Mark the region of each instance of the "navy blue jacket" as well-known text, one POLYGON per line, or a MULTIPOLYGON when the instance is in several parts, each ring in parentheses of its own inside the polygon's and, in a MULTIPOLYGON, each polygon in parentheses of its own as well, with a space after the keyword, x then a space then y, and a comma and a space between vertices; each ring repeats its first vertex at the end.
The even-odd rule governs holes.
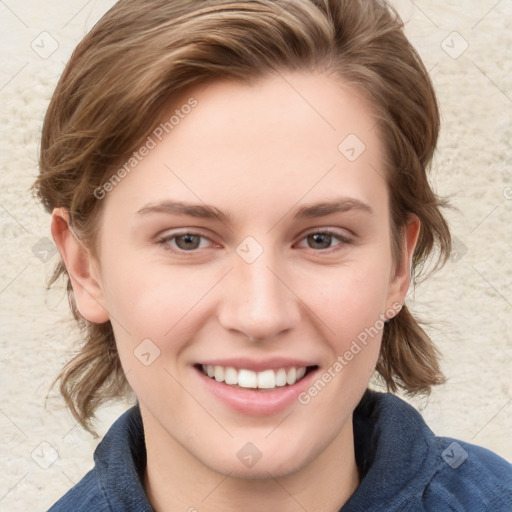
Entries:
MULTIPOLYGON (((512 465, 497 455, 483 448, 449 438, 435 436, 415 409, 402 400, 392 395, 367 391, 353 415, 356 459, 362 479, 360 485, 339 512, 449 511, 454 512, 512 512, 512 465)), ((141 482, 146 463, 146 456, 142 423, 139 408, 136 406, 126 412, 115 422, 97 448, 94 455, 95 467, 75 486, 51 508, 49 512, 136 512, 152 512, 141 482)))

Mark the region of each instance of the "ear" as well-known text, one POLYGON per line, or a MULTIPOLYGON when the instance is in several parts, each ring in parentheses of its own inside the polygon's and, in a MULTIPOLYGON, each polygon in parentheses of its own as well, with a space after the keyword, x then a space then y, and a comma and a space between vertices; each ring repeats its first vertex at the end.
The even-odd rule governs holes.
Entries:
POLYGON ((394 304, 398 304, 403 305, 411 282, 411 275, 412 261, 420 230, 420 221, 416 215, 412 215, 406 225, 402 234, 401 259, 400 263, 394 270, 394 275, 391 276, 390 284, 388 290, 387 307, 392 309, 394 304))
POLYGON ((52 213, 51 226, 52 237, 60 253, 70 277, 78 310, 83 318, 94 323, 103 323, 109 320, 109 315, 103 304, 103 295, 99 280, 94 275, 93 261, 88 250, 76 236, 71 229, 69 223, 69 216, 67 210, 63 208, 55 208, 52 213))

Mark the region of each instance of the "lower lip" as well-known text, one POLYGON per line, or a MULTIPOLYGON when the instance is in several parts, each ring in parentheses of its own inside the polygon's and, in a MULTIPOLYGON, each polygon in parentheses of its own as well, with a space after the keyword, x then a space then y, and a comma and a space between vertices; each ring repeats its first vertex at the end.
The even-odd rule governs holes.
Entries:
POLYGON ((266 390, 242 389, 233 387, 207 376, 200 370, 194 367, 194 370, 207 390, 231 408, 241 413, 254 416, 265 416, 274 414, 284 410, 298 400, 297 396, 307 388, 317 371, 317 368, 307 374, 299 381, 294 384, 275 388, 271 390, 266 390))

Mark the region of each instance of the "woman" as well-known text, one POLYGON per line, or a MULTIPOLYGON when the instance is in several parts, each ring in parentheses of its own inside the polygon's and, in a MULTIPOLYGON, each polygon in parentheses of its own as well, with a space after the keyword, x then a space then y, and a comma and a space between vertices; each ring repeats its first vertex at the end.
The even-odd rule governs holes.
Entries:
POLYGON ((54 275, 66 277, 73 314, 84 330, 84 348, 61 372, 61 390, 76 418, 89 430, 94 410, 103 401, 133 389, 138 403, 115 423, 95 452, 95 468, 50 510, 324 510, 509 510, 512 504, 511 465, 488 450, 450 439, 435 437, 416 411, 393 395, 367 390, 370 378, 376 370, 391 392, 425 393, 443 381, 435 346, 408 310, 404 301, 413 275, 417 275, 437 247, 439 265, 450 253, 450 232, 439 209, 446 204, 434 195, 426 177, 439 132, 439 115, 434 91, 422 62, 403 34, 401 20, 386 3, 378 1, 211 1, 204 3, 129 0, 116 3, 77 47, 55 91, 43 127, 40 173, 35 188, 52 217, 52 234, 63 258, 54 275))

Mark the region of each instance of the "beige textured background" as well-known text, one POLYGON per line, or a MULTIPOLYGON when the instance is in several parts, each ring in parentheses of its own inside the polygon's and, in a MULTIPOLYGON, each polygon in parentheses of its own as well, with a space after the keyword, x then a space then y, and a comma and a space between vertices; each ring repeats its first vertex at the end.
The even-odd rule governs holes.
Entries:
MULTIPOLYGON (((427 400, 415 401, 436 434, 447 435, 487 447, 512 461, 512 390, 510 372, 512 357, 512 230, 512 43, 512 0, 419 1, 402 0, 394 2, 404 17, 408 34, 431 72, 441 103, 443 128, 434 168, 434 179, 438 193, 449 196, 459 211, 448 214, 457 249, 443 271, 410 294, 409 305, 431 323, 429 330, 444 354, 443 368, 450 380, 427 400)), ((56 391, 51 391, 46 409, 44 402, 51 381, 72 349, 74 334, 68 322, 67 303, 62 290, 45 291, 45 283, 58 257, 49 239, 49 218, 27 192, 37 171, 38 138, 46 105, 71 50, 113 1, 52 0, 48 2, 4 0, 0 2, 1 45, 0 94, 2 105, 1 138, 0 225, 2 240, 0 283, 1 318, 0 409, 0 509, 10 511, 45 510, 92 466, 92 452, 98 441, 82 431, 64 408, 56 391)), ((98 429, 102 435, 127 404, 114 404, 100 411, 98 429)))

